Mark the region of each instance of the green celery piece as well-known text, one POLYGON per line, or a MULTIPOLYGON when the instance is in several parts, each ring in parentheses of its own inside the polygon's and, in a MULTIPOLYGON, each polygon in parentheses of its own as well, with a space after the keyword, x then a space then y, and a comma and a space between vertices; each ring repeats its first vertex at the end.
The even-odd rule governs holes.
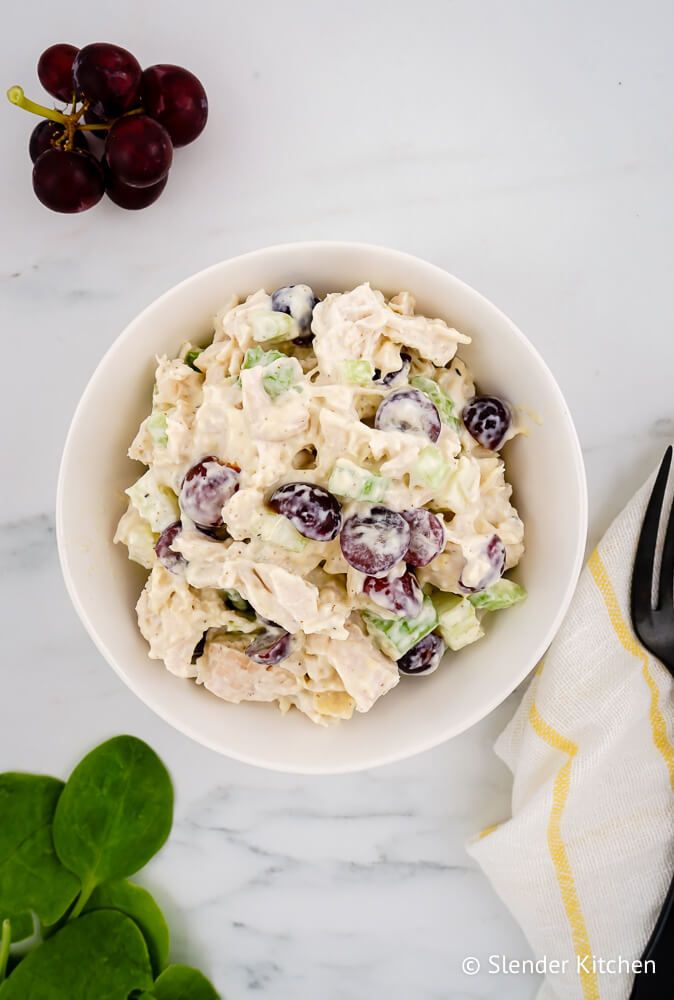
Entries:
POLYGON ((425 596, 420 613, 414 618, 383 619, 369 611, 361 611, 361 616, 369 634, 385 655, 397 660, 429 633, 438 625, 438 617, 430 597, 425 596))
POLYGON ((336 462, 329 479, 328 486, 329 491, 338 495, 361 501, 379 502, 383 500, 390 483, 388 479, 356 465, 347 459, 339 458, 336 462))
POLYGON ((346 382, 354 384, 365 385, 372 381, 374 374, 374 369, 370 362, 366 360, 348 360, 343 362, 342 367, 342 371, 346 382))
POLYGON ((167 423, 167 417, 166 413, 160 412, 154 412, 147 420, 147 426, 154 443, 159 446, 165 446, 168 444, 167 423))
POLYGON ((433 445, 428 445, 419 452, 418 458, 411 470, 411 478, 413 483, 421 484, 435 490, 439 490, 449 475, 450 468, 439 449, 433 445))
POLYGON ((263 387, 266 393, 274 400, 285 393, 295 385, 296 371, 292 365, 280 366, 274 371, 264 374, 262 378, 263 387))
POLYGON ((411 379, 410 384, 424 393, 438 409, 442 422, 451 426, 455 429, 459 429, 460 423, 455 414, 453 401, 441 388, 435 381, 422 376, 418 376, 411 379))
POLYGON ((193 348, 185 353, 183 362, 195 371, 202 373, 195 365, 195 361, 204 350, 201 348, 193 348))
POLYGON ((298 334, 298 327, 296 322, 290 315, 270 310, 261 310, 252 316, 253 338, 257 343, 281 342, 294 339, 298 334))
POLYGON ((265 351, 261 346, 247 349, 241 369, 249 369, 260 365, 265 366, 276 360, 287 356, 276 350, 265 351))
POLYGON ((468 600, 476 608, 488 611, 495 611, 510 607, 524 600, 527 595, 525 588, 511 580, 501 579, 485 590, 469 596, 468 600))
POLYGON ((432 598, 438 617, 440 634, 447 645, 452 651, 457 651, 483 637, 484 633, 474 607, 465 597, 447 593, 435 592, 432 598))

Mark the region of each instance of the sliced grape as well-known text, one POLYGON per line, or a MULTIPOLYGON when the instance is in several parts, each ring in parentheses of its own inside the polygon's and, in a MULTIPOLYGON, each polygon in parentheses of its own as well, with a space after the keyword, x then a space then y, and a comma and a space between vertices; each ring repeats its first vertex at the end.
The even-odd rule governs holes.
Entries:
POLYGON ((305 537, 317 541, 331 541, 339 533, 342 522, 340 502, 329 492, 316 484, 296 482, 285 484, 274 491, 269 500, 269 506, 278 513, 284 515, 298 532, 305 537))
POLYGON ((226 502, 239 488, 239 470, 229 465, 222 463, 214 456, 208 456, 195 465, 187 472, 181 488, 180 505, 183 512, 202 530, 209 532, 214 529, 223 527, 222 508, 226 502))
POLYGON ((245 650, 246 655, 256 663, 267 665, 272 665, 280 662, 290 655, 292 644, 292 638, 289 633, 276 627, 265 630, 254 639, 245 650))
POLYGON ((511 410, 507 402, 495 396, 477 396, 468 402, 462 411, 462 417, 465 427, 474 439, 485 448, 496 451, 501 447, 510 427, 512 420, 511 410))
POLYGON ((182 524, 179 520, 167 526, 161 533, 155 545, 155 551, 158 558, 164 567, 174 573, 180 573, 188 563, 182 554, 171 549, 172 543, 178 538, 182 531, 182 524))
POLYGON ((393 372, 389 372, 382 377, 380 369, 375 369, 373 379, 375 382, 388 387, 393 386, 397 383, 404 380, 409 372, 411 361, 411 357, 405 353, 401 353, 400 357, 402 362, 401 368, 393 372))
POLYGON ((205 127, 208 115, 208 103, 206 93, 199 79, 189 71, 181 67, 168 64, 159 64, 148 67, 143 71, 141 84, 142 102, 145 111, 165 127, 175 147, 187 145, 199 136, 205 127))
POLYGON ((378 505, 370 508, 369 512, 355 514, 348 518, 343 526, 340 538, 341 550, 347 562, 357 570, 371 576, 382 576, 403 558, 409 546, 410 538, 410 528, 401 515, 387 508, 378 505))
POLYGON ((494 534, 488 540, 482 553, 470 560, 464 568, 459 581, 460 588, 466 593, 476 593, 484 590, 500 579, 505 569, 506 553, 505 546, 498 535, 494 534))
POLYGON ((167 175, 173 159, 173 149, 169 135, 163 126, 158 122, 146 115, 132 115, 118 119, 108 132, 105 148, 105 154, 110 173, 115 181, 127 186, 140 187, 157 186, 167 175))
POLYGON ((400 672, 407 675, 418 676, 429 674, 435 671, 438 667, 445 651, 445 645, 441 638, 434 633, 429 633, 414 646, 397 661, 400 672))
POLYGON ((273 311, 280 312, 290 315, 296 322, 300 331, 300 337, 294 341, 298 344, 305 344, 310 342, 311 336, 311 324, 314 306, 320 301, 314 294, 313 290, 306 283, 281 287, 275 290, 271 297, 271 307, 273 311))
POLYGON ((414 508, 402 512, 402 516, 410 527, 411 534, 409 547, 405 557, 407 563, 417 567, 425 566, 433 560, 444 548, 445 536, 442 523, 438 517, 430 511, 424 508, 414 508))
POLYGON ((434 443, 441 433, 441 420, 437 409, 427 396, 418 390, 410 387, 393 390, 380 404, 375 415, 375 428, 385 431, 401 431, 426 435, 434 443))
POLYGON ((73 64, 73 77, 78 95, 88 100, 93 113, 102 117, 116 117, 128 111, 138 102, 141 82, 141 67, 133 55, 122 47, 107 43, 93 43, 79 50, 73 64))
POLYGON ((37 74, 41 84, 50 95, 65 103, 72 103, 75 89, 73 78, 73 64, 79 50, 73 45, 62 43, 58 43, 49 47, 41 54, 37 66, 37 74))
POLYGON ((363 591, 375 604, 397 615, 409 618, 415 618, 421 611, 423 600, 423 593, 413 573, 408 571, 402 575, 392 579, 367 576, 363 584, 363 591))
POLYGON ((75 213, 87 210, 99 202, 104 192, 104 180, 102 167, 89 153, 51 148, 42 153, 35 162, 33 169, 33 188, 38 199, 51 210, 62 213, 75 213))
MULTIPOLYGON (((61 145, 65 135, 64 126, 60 123, 46 119, 37 124, 31 134, 29 142, 29 154, 34 164, 38 157, 44 152, 55 147, 60 141, 61 145)), ((87 152, 89 147, 82 131, 76 131, 74 135, 74 148, 87 152)))

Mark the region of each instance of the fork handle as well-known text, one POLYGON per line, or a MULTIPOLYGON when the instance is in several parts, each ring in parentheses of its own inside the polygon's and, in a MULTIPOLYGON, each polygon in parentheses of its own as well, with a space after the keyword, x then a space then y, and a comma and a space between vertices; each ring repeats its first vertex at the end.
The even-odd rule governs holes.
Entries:
POLYGON ((661 1000, 669 992, 674 974, 674 876, 661 911, 648 943, 642 955, 642 963, 651 960, 655 963, 655 972, 640 972, 636 976, 629 1000, 661 1000))

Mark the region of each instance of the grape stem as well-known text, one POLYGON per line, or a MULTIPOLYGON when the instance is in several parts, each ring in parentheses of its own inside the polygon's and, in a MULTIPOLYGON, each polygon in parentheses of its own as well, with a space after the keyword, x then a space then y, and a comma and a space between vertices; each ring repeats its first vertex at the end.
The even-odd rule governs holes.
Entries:
POLYGON ((55 109, 50 109, 35 102, 26 97, 22 87, 16 85, 9 88, 7 92, 8 101, 13 104, 39 116, 64 124, 66 124, 71 116, 67 116, 55 109))
MULTIPOLYGON (((32 113, 64 125, 65 135, 64 146, 68 150, 72 149, 75 131, 77 129, 84 131, 108 131, 114 122, 104 123, 80 124, 80 119, 88 109, 89 103, 85 100, 78 109, 76 95, 73 93, 73 101, 72 110, 68 115, 55 109, 51 109, 37 103, 26 97, 23 88, 18 85, 14 85, 7 90, 7 99, 14 105, 32 113)), ((125 113, 130 115, 145 113, 143 108, 137 108, 125 113)))

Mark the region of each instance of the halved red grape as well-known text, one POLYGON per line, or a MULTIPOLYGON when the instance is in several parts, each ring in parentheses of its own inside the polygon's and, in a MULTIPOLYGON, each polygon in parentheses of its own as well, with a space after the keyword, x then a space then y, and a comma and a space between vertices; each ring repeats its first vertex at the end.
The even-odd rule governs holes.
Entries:
POLYGON ((180 573, 188 563, 182 554, 171 549, 172 544, 182 532, 182 523, 178 520, 165 528, 160 535, 155 545, 155 551, 159 560, 165 568, 175 573, 180 573))
POLYGON ((73 77, 73 63, 79 51, 77 47, 64 43, 57 43, 47 48, 40 56, 37 66, 37 75, 43 87, 49 94, 57 99, 66 103, 72 103, 75 89, 73 77))
POLYGON ((438 667, 445 651, 445 645, 442 639, 434 633, 429 633, 398 660, 397 664, 401 673, 413 676, 419 676, 429 674, 435 671, 438 667))
POLYGON ((392 579, 367 576, 363 584, 363 591, 375 604, 399 616, 410 618, 416 617, 421 610, 423 602, 423 593, 413 573, 408 571, 401 575, 392 579))
MULTIPOLYGON (((65 133, 64 126, 60 123, 46 119, 38 123, 31 134, 29 142, 29 152, 32 162, 35 163, 38 157, 47 150, 53 148, 58 140, 62 139, 65 133)), ((81 150, 88 151, 87 142, 82 132, 76 131, 74 135, 74 147, 81 150)))
POLYGON ((484 590, 500 579, 504 572, 506 557, 506 549, 500 537, 496 533, 488 539, 482 554, 478 554, 464 569, 459 580, 460 587, 466 593, 474 593, 484 590))
POLYGON ((33 188, 39 200, 47 207, 54 211, 64 213, 74 213, 83 211, 92 207, 102 198, 104 191, 104 181, 102 168, 98 162, 91 154, 80 151, 68 151, 52 148, 42 153, 35 162, 33 169, 33 188))
POLYGON ((180 496, 180 505, 183 512, 202 530, 218 529, 223 525, 222 508, 225 503, 239 488, 239 470, 220 462, 215 456, 208 456, 192 467, 187 473, 183 481, 180 496))
POLYGON ((249 645, 245 651, 246 655, 256 663, 267 665, 273 665, 283 660, 290 654, 292 645, 292 636, 287 632, 277 627, 273 629, 268 629, 259 634, 249 645))
POLYGON ((393 391, 381 401, 375 416, 375 428, 385 431, 401 431, 426 435, 434 443, 441 433, 441 421, 437 408, 425 394, 413 387, 405 387, 393 391))
POLYGON ((115 179, 125 185, 139 187, 154 186, 167 176, 172 162, 173 150, 169 135, 162 125, 146 115, 133 115, 118 119, 108 132, 106 143, 106 159, 111 173, 115 179))
POLYGON ((352 567, 370 576, 382 576, 403 558, 409 546, 410 538, 410 528, 401 515, 385 507, 375 505, 366 513, 354 514, 345 521, 340 537, 340 546, 345 559, 352 567))
POLYGON ((124 184, 112 174, 106 161, 104 158, 103 166, 106 183, 106 194, 118 206, 128 210, 137 210, 145 208, 152 204, 160 197, 168 181, 168 175, 154 185, 143 187, 134 187, 124 184))
POLYGON ((196 139, 205 127, 208 115, 208 103, 206 93, 201 83, 195 75, 181 67, 168 64, 158 64, 143 70, 141 86, 142 103, 146 113, 161 123, 167 131, 174 145, 178 147, 186 145, 196 139))
POLYGON ((139 100, 142 68, 133 55, 124 48, 108 43, 92 43, 79 50, 73 64, 73 77, 78 94, 88 101, 94 114, 105 117, 116 117, 130 110, 139 100))
POLYGON ((468 402, 462 411, 462 417, 465 427, 474 439, 485 448, 492 450, 498 450, 502 445, 512 422, 512 415, 509 404, 496 396, 477 396, 468 402))
POLYGON ((342 520, 340 503, 330 492, 315 484, 295 482, 283 485, 274 491, 269 500, 269 506, 278 513, 286 517, 300 534, 310 539, 323 542, 333 540, 340 531, 342 520))
POLYGON ((438 517, 430 511, 424 508, 414 508, 402 512, 402 516, 409 525, 411 534, 409 547, 405 556, 406 562, 416 567, 422 567, 431 562, 444 548, 445 536, 442 523, 438 517))
POLYGON ((383 378, 380 370, 375 368, 374 372, 373 381, 384 386, 392 386, 403 379, 408 374, 411 363, 411 356, 405 353, 401 353, 400 357, 402 362, 401 368, 395 371, 387 373, 383 378))

